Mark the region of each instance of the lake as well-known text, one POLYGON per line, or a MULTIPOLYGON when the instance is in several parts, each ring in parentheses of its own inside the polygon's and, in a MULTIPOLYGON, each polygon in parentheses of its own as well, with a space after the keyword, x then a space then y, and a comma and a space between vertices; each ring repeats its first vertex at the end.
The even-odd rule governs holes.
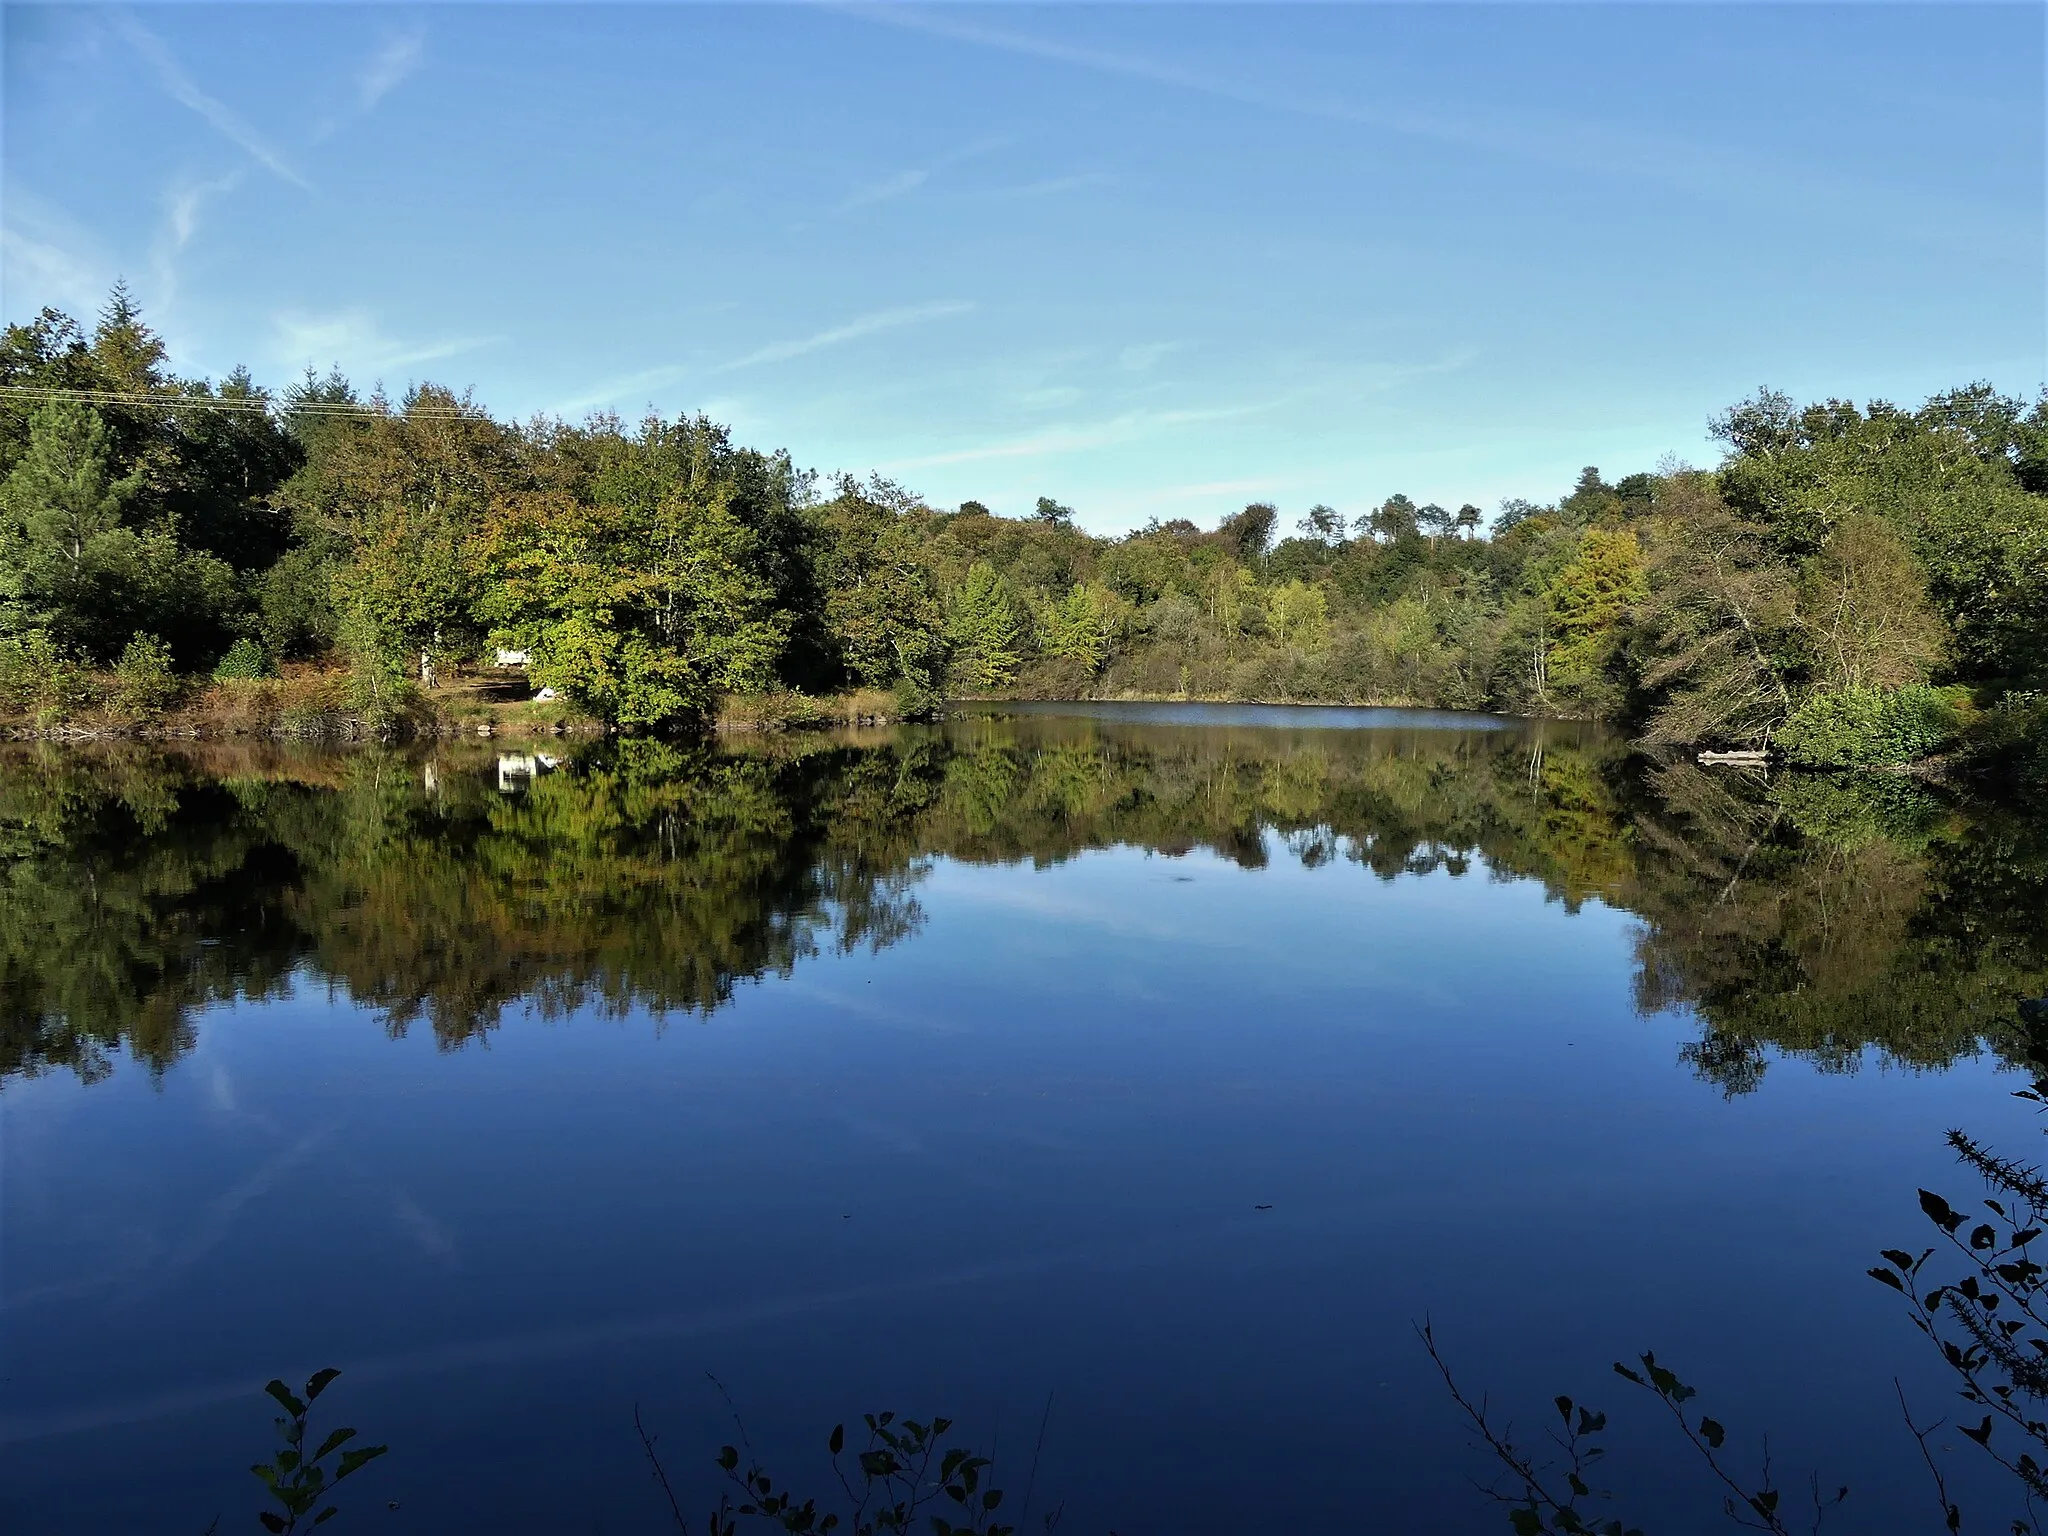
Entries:
MULTIPOLYGON (((1621 1514, 1657 1532, 1721 1529, 1718 1495, 1652 1400, 1609 1368, 1650 1348, 1698 1387, 1747 1472, 1766 1432, 1781 1481, 1850 1485, 1846 1529, 1936 1529, 1930 1484, 1899 1418, 1895 1376, 1923 1420, 1957 1415, 1953 1381, 1868 1269, 1880 1248, 1929 1242, 1915 1189, 1982 1194, 1942 1141, 1957 1124, 2028 1157, 2038 1132, 2020 1000, 2048 993, 2048 825, 1896 779, 1771 778, 1639 760, 1595 728, 1426 712, 1163 705, 982 708, 937 726, 693 749, 626 740, 580 747, 329 752, 227 746, 0 748, 0 1527, 25 1532, 252 1530, 272 1414, 262 1382, 343 1369, 319 1413, 393 1449, 342 1490, 336 1531, 656 1531, 669 1527, 633 1426, 637 1407, 693 1512, 713 1503, 734 1409, 780 1485, 827 1489, 826 1432, 870 1409, 952 1416, 1036 1513, 1064 1501, 1066 1532, 1506 1531, 1473 1480, 1492 1476, 1413 1331, 1427 1317, 1460 1380, 1536 1441, 1560 1392, 1606 1409, 1621 1514)), ((1953 1487, 1993 1524, 2015 1504, 1967 1442, 1934 1437, 1953 1487)))

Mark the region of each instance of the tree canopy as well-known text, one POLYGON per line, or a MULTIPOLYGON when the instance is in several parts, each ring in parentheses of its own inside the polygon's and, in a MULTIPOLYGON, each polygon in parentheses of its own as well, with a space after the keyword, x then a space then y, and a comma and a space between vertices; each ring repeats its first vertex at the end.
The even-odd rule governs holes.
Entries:
POLYGON ((914 709, 953 692, 1394 702, 1615 720, 1651 742, 1761 747, 1807 706, 1860 720, 1825 699, 1939 689, 1961 718, 2008 701, 2024 718, 2048 677, 2048 400, 2028 402, 1976 383, 1911 408, 1757 394, 1716 418, 1722 462, 1609 476, 1590 465, 1551 503, 1511 498, 1494 517, 1393 493, 1284 515, 1258 500, 1210 530, 1176 519, 1111 537, 1083 531, 1074 509, 1047 495, 1014 518, 972 500, 945 511, 887 480, 819 479, 702 417, 499 423, 464 394, 423 384, 396 401, 312 374, 276 397, 239 372, 218 383, 179 378, 131 298, 118 288, 90 330, 53 310, 0 334, 0 417, 0 647, 107 668, 140 636, 190 672, 225 657, 346 659, 375 694, 502 646, 531 653, 533 678, 618 727, 672 731, 702 719, 721 693, 894 687, 914 709))

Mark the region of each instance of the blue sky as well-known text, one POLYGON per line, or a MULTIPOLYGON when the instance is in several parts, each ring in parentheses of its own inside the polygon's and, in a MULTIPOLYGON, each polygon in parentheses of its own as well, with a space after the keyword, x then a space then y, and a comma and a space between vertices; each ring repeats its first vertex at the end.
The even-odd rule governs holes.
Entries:
POLYGON ((216 375, 242 362, 268 383, 335 362, 360 383, 470 385, 497 414, 702 409, 819 470, 881 471, 943 505, 973 496, 1014 515, 1049 493, 1101 532, 1183 515, 1206 523, 1254 498, 1356 512, 1397 490, 1450 504, 1558 495, 1585 462, 1619 475, 1670 454, 1708 463, 1707 416, 1756 388, 1906 400, 1980 377, 2030 395, 2044 380, 2044 9, 2038 5, 956 6, 5 7, 0 309, 12 321, 48 304, 89 312, 124 273, 186 370, 216 375))

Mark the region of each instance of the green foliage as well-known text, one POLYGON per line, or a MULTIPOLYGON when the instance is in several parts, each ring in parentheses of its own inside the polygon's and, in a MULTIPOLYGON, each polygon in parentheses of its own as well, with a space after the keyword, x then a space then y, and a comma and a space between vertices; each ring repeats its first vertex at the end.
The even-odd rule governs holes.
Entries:
POLYGON ((2002 697, 1981 721, 1970 744, 1981 768, 1992 777, 2026 789, 2048 787, 2048 694, 2021 690, 2002 697))
POLYGON ((1063 598, 1045 608, 1040 621, 1040 649, 1044 655, 1074 662, 1091 675, 1097 672, 1108 658, 1114 640, 1116 602, 1112 594, 1100 588, 1077 582, 1063 598))
POLYGON ((256 601, 255 630, 267 654, 275 658, 315 658, 334 650, 342 627, 334 596, 335 559, 329 554, 304 545, 286 550, 255 582, 256 601))
POLYGON ((1302 651, 1319 651, 1328 644, 1329 628, 1327 599, 1322 589, 1294 579, 1275 589, 1267 596, 1268 620, 1273 633, 1284 644, 1302 651))
POLYGON ((1776 740, 1791 761, 1809 766, 1834 768, 1903 766, 1933 755, 1954 742, 1961 727, 1959 713, 1946 694, 1924 685, 1897 689, 1853 688, 1836 691, 1817 690, 1806 697, 1779 730, 1776 740))
POLYGON ((986 691, 1002 687, 1014 676, 1021 658, 1024 634, 1023 625, 1007 581, 987 562, 974 563, 954 601, 948 632, 954 648, 956 674, 972 689, 986 691))
POLYGON ((182 547, 169 523, 141 523, 143 474, 116 475, 112 437, 98 413, 79 405, 53 401, 33 418, 26 450, 0 489, 0 634, 45 629, 60 643, 101 662, 113 660, 138 624, 171 638, 183 658, 195 661, 217 647, 225 615, 234 604, 234 574, 221 560, 182 547))
POLYGON ((305 1383, 301 1394, 295 1394, 280 1380, 272 1379, 263 1390, 284 1410, 285 1416, 275 1420, 280 1443, 270 1462, 253 1465, 250 1470, 264 1485, 277 1508, 258 1512, 259 1523, 275 1536, 288 1536, 320 1526, 339 1512, 336 1506, 326 1501, 336 1486, 388 1452, 388 1446, 349 1446, 358 1433, 354 1428, 336 1428, 309 1449, 311 1407, 341 1373, 331 1367, 318 1372, 305 1383))
POLYGON ((138 633, 126 645, 114 667, 112 701, 119 710, 130 715, 145 715, 160 710, 175 700, 181 691, 181 682, 172 664, 169 648, 156 636, 138 633))
POLYGON ((29 714, 48 714, 60 719, 89 706, 99 695, 90 671, 43 630, 31 630, 20 634, 0 637, 0 710, 29 714))
POLYGON ((261 643, 243 636, 236 640, 215 666, 212 675, 216 682, 259 680, 272 674, 269 662, 261 643))
POLYGON ((1586 532, 1575 556, 1546 587, 1551 633, 1548 682, 1553 687, 1583 695, 1601 686, 1619 648, 1621 627, 1633 608, 1647 596, 1648 584, 1640 543, 1632 530, 1608 531, 1595 527, 1586 532))
POLYGON ((103 406, 0 404, 0 637, 40 632, 91 665, 108 666, 138 629, 162 637, 180 670, 205 673, 243 635, 276 660, 330 656, 352 662, 364 711, 396 719, 397 668, 426 688, 494 642, 534 652, 534 679, 619 728, 668 732, 701 726, 721 695, 888 687, 925 711, 951 686, 978 694, 1190 695, 1419 704, 1613 720, 1657 744, 1768 745, 1809 695, 1962 683, 1994 696, 2048 681, 2048 409, 1971 385, 1909 410, 1758 395, 1717 422, 1728 452, 1717 468, 1606 476, 1590 466, 1550 504, 1505 502, 1488 538, 1480 511, 1391 495, 1362 510, 1312 504, 1275 547, 1279 508, 1256 501, 1208 532, 1180 518, 1109 539, 1084 533, 1054 497, 1011 519, 974 500, 942 512, 888 481, 839 479, 822 495, 784 454, 750 450, 704 418, 507 425, 438 385, 364 399, 339 375, 302 379, 277 408, 244 372, 214 383, 178 382, 128 294, 117 291, 91 331, 52 311, 0 332, 0 381, 103 395, 103 406))
POLYGON ((1930 598, 1950 632, 1950 647, 1964 679, 2033 678, 2044 664, 2040 637, 2048 627, 2048 501, 2023 478, 2023 437, 2038 445, 2042 407, 2026 418, 2018 401, 2000 399, 1982 387, 1935 398, 1916 413, 1875 401, 1864 411, 1840 400, 1799 408, 1783 396, 1764 394, 1733 409, 1716 426, 1734 451, 1721 476, 1723 492, 1737 513, 1768 529, 1779 550, 1796 561, 1821 551, 1846 519, 1865 516, 1884 523, 1906 542, 1926 572, 1930 598))
POLYGON ((224 649, 248 599, 242 579, 270 565, 292 534, 268 498, 299 461, 299 448, 263 410, 220 410, 220 404, 262 404, 262 394, 239 372, 214 387, 171 379, 162 346, 124 289, 117 287, 90 334, 54 310, 0 332, 0 381, 18 387, 114 392, 124 397, 96 410, 74 402, 0 405, 0 635, 40 627, 91 662, 111 663, 137 628, 162 636, 183 668, 204 668, 224 649))
POLYGON ((1879 841, 1898 848, 1925 849, 1945 831, 1954 818, 1953 806, 1929 787, 1911 776, 1892 774, 1811 774, 1786 776, 1773 791, 1786 816, 1807 839, 1848 849, 1879 841))
POLYGON ((910 713, 927 713, 940 697, 950 659, 945 610, 933 575, 923 559, 916 501, 891 484, 878 480, 865 487, 842 478, 837 496, 815 513, 820 533, 815 545, 818 586, 825 593, 823 618, 827 646, 836 653, 839 666, 856 681, 870 687, 893 687, 917 706, 910 713))
POLYGON ((406 657, 366 607, 353 604, 342 616, 337 638, 349 665, 348 703, 375 736, 387 734, 415 697, 406 657))

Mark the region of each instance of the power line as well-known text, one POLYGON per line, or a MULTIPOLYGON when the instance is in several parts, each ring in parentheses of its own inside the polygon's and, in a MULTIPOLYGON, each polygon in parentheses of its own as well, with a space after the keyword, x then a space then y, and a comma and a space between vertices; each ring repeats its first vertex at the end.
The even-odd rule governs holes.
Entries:
POLYGON ((211 396, 0 385, 0 402, 57 402, 173 410, 210 409, 253 415, 311 416, 318 417, 490 421, 488 413, 477 407, 415 405, 396 411, 387 405, 350 401, 278 400, 263 396, 211 396))

